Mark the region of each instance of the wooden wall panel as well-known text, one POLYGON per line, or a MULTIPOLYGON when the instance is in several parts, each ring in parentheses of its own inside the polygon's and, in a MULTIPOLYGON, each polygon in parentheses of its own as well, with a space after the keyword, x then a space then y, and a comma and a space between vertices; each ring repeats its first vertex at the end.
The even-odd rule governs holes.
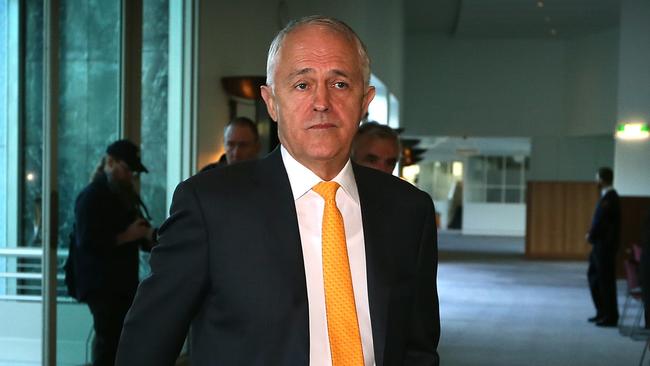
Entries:
POLYGON ((591 248, 585 243, 585 237, 598 196, 596 183, 572 182, 528 182, 526 257, 531 258, 562 259, 585 259, 591 248))
POLYGON ((572 183, 570 184, 564 184, 564 191, 566 199, 564 207, 567 219, 565 228, 564 245, 564 252, 568 255, 586 259, 592 247, 587 242, 585 236, 590 227, 592 218, 598 199, 598 195, 597 186, 593 183, 572 183))

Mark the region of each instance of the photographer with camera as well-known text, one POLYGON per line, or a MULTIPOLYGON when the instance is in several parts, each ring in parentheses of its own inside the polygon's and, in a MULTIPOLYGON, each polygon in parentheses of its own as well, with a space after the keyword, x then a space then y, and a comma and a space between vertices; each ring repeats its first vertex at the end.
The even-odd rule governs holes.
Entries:
POLYGON ((93 317, 95 334, 95 341, 93 347, 93 365, 113 365, 124 318, 133 300, 139 281, 139 248, 149 252, 155 243, 156 231, 148 222, 149 215, 136 190, 134 183, 139 173, 147 171, 140 160, 138 147, 128 140, 118 140, 108 147, 90 182, 77 197, 75 205, 75 223, 74 236, 71 244, 72 269, 74 277, 74 297, 88 305, 93 317))

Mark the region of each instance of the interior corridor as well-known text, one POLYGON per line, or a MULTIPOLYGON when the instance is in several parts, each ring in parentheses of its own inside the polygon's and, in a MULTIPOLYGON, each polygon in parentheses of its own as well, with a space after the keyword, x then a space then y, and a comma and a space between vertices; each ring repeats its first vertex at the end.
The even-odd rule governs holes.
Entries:
MULTIPOLYGON (((578 365, 637 365, 643 349, 643 343, 621 336, 616 328, 599 328, 586 321, 594 313, 586 281, 587 262, 530 261, 524 258, 524 238, 465 236, 453 233, 439 233, 440 261, 438 279, 442 331, 439 349, 442 365, 451 366, 480 365, 519 366, 578 365)), ((618 281, 619 309, 624 303, 625 282, 618 281)))

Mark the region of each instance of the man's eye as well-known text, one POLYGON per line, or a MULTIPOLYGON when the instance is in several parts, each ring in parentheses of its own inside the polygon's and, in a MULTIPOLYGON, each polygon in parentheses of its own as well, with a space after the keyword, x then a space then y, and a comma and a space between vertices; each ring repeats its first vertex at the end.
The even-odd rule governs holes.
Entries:
POLYGON ((305 90, 307 88, 307 84, 305 83, 300 83, 296 85, 295 88, 301 90, 305 90))
POLYGON ((364 160, 368 163, 375 163, 379 160, 377 156, 371 155, 366 155, 364 160))
POLYGON ((334 82, 334 87, 338 89, 342 89, 347 88, 348 84, 346 82, 342 82, 340 81, 335 83, 334 82))

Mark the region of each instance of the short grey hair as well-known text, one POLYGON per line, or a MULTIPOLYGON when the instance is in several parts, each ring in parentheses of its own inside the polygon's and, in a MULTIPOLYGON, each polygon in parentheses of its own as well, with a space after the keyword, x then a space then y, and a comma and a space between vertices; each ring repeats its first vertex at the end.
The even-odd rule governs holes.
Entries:
POLYGON ((269 86, 273 86, 274 80, 274 74, 277 64, 278 54, 287 35, 301 26, 310 25, 319 25, 342 34, 355 43, 361 60, 361 66, 365 86, 369 86, 370 76, 370 60, 365 45, 351 27, 342 21, 334 18, 318 15, 314 15, 291 21, 276 35, 271 44, 268 52, 266 74, 267 72, 266 83, 269 86))

